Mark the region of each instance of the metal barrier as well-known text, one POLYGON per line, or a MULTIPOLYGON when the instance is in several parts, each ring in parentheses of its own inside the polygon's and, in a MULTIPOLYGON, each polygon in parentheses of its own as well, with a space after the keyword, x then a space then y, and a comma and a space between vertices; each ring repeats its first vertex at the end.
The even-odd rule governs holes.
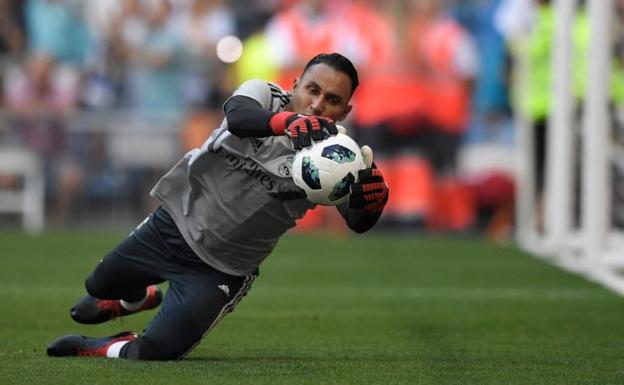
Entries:
POLYGON ((24 229, 28 232, 33 233, 39 233, 43 230, 45 213, 44 206, 44 183, 43 168, 39 157, 31 151, 25 149, 15 148, 0 148, 0 173, 23 178, 23 183, 18 183, 15 188, 5 189, 0 189, 0 213, 15 213, 22 214, 22 221, 24 229))

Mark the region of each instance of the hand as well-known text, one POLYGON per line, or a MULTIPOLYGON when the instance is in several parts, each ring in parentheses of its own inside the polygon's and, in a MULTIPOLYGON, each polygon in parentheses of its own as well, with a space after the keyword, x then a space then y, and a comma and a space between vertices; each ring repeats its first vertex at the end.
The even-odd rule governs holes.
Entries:
POLYGON ((367 168, 363 169, 358 172, 358 182, 351 185, 351 193, 349 197, 349 208, 356 209, 363 209, 369 212, 374 213, 382 211, 388 199, 389 191, 387 185, 384 180, 383 175, 373 162, 373 156, 372 149, 368 146, 362 146, 362 154, 367 168))
POLYGON ((281 112, 272 116, 269 122, 269 126, 275 135, 288 135, 291 139, 294 149, 299 150, 312 144, 312 140, 316 141, 323 140, 325 131, 330 135, 335 135, 339 133, 334 120, 329 118, 316 116, 303 115, 287 112, 281 112))

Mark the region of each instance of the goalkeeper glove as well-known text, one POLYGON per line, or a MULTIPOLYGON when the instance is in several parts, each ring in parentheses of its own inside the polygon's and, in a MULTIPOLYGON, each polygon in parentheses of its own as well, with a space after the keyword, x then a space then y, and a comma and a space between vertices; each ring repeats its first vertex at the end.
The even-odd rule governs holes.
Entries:
POLYGON ((316 116, 302 115, 290 112, 280 112, 273 115, 269 121, 269 125, 274 135, 288 135, 291 139, 294 149, 297 150, 310 146, 312 140, 317 141, 324 139, 326 133, 330 135, 336 135, 338 132, 335 122, 329 118, 316 116))
POLYGON ((356 209, 363 209, 371 213, 376 213, 382 211, 388 200, 389 191, 387 185, 384 180, 383 175, 373 162, 373 154, 370 146, 362 146, 362 154, 367 168, 358 171, 358 182, 351 185, 351 193, 349 199, 349 208, 356 209))

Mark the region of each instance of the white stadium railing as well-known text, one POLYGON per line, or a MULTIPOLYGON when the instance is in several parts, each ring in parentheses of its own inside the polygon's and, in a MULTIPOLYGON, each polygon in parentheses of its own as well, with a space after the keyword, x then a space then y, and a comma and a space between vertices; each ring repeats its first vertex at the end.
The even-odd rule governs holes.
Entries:
POLYGON ((22 215, 22 220, 23 228, 28 232, 37 234, 43 230, 44 224, 44 182, 43 167, 39 158, 34 152, 28 150, 16 148, 8 148, 0 147, 0 173, 17 177, 23 181, 18 188, 12 188, 0 189, 0 213, 14 213, 22 215))
MULTIPOLYGON (((180 137, 181 133, 180 118, 165 114, 138 115, 134 112, 126 110, 111 110, 106 112, 88 111, 77 112, 68 117, 66 128, 69 135, 81 136, 87 134, 97 134, 99 139, 104 141, 104 147, 114 168, 119 170, 144 168, 164 171, 174 163, 181 154, 180 137)), ((13 117, 9 112, 0 110, 0 176, 11 176, 17 179, 19 183, 9 183, 7 187, 0 186, 0 214, 22 215, 22 226, 26 232, 39 233, 45 229, 45 179, 43 161, 35 152, 10 140, 5 143, 1 140, 3 136, 12 137, 7 132, 11 131, 13 117)))

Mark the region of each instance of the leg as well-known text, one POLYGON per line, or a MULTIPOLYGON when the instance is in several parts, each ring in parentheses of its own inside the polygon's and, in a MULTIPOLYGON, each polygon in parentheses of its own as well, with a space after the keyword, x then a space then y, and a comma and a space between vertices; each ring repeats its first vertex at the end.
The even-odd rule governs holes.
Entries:
POLYGON ((160 283, 164 281, 154 266, 146 263, 145 259, 138 260, 132 256, 148 254, 144 245, 131 236, 125 240, 111 252, 104 257, 90 276, 86 279, 85 288, 90 295, 101 299, 123 299, 129 302, 135 302, 145 297, 145 288, 150 285, 160 283))
POLYGON ((211 268, 198 258, 184 242, 171 219, 164 211, 159 209, 123 243, 102 262, 87 281, 88 290, 96 295, 121 297, 130 300, 130 291, 142 287, 145 293, 145 285, 155 281, 170 280, 170 286, 160 312, 147 327, 143 337, 137 337, 135 333, 127 332, 104 338, 94 338, 77 335, 62 336, 48 345, 48 355, 59 356, 101 356, 148 360, 168 360, 181 359, 200 342, 202 337, 207 333, 228 313, 232 311, 249 289, 257 273, 242 277, 227 275, 211 268), (133 246, 138 247, 144 254, 134 251, 133 246), (123 279, 129 282, 118 282, 123 279))
POLYGON ((153 214, 126 239, 103 259, 86 281, 86 289, 89 294, 72 307, 70 313, 73 319, 81 323, 94 324, 104 322, 113 318, 156 307, 160 304, 162 297, 159 289, 153 285, 165 281, 162 271, 166 265, 164 261, 174 253, 158 233, 159 227, 163 224, 157 222, 158 212, 153 214), (140 301, 132 307, 127 307, 128 303, 133 303, 140 301))
POLYGON ((143 336, 139 337, 136 333, 124 332, 109 337, 95 338, 73 334, 57 338, 48 345, 47 352, 48 356, 94 356, 115 358, 116 357, 141 360, 176 360, 184 358, 219 321, 236 306, 248 291, 255 277, 255 274, 244 277, 233 277, 211 269, 210 273, 180 275, 179 279, 171 279, 171 284, 159 313, 146 328, 143 336))
POLYGON ((144 335, 124 346, 120 354, 121 357, 144 360, 172 360, 181 359, 197 345, 201 340, 227 313, 231 312, 234 308, 247 293, 256 275, 252 274, 246 277, 236 277, 225 274, 206 266, 203 272, 188 272, 170 280, 170 286, 160 311, 144 331, 144 335))

